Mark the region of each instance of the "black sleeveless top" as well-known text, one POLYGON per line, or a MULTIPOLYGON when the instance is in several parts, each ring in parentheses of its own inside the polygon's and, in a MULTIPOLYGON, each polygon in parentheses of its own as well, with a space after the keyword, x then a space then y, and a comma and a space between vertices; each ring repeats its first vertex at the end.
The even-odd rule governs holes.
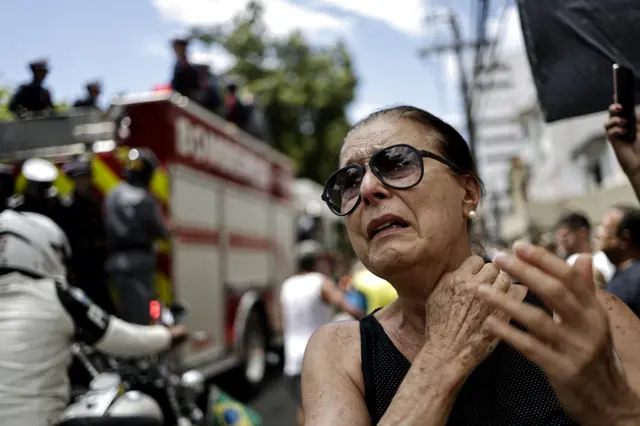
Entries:
MULTIPOLYGON (((542 370, 506 343, 501 342, 485 361, 478 365, 462 387, 452 408, 447 424, 454 426, 507 426, 518 425, 555 426, 576 425, 563 410, 542 370)), ((387 409, 410 368, 411 364, 401 352, 396 348, 372 313, 360 320, 362 374, 364 379, 366 405, 373 424, 377 425, 387 409)), ((541 307, 540 301, 530 293, 526 296, 525 301, 541 307)))

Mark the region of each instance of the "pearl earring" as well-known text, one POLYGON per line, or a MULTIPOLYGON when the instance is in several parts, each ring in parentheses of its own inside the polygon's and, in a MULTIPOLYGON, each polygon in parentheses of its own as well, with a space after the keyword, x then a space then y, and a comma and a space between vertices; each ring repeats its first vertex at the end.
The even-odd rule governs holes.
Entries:
POLYGON ((477 215, 476 211, 473 210, 469 212, 468 215, 469 220, 474 221, 476 220, 477 216, 477 215))

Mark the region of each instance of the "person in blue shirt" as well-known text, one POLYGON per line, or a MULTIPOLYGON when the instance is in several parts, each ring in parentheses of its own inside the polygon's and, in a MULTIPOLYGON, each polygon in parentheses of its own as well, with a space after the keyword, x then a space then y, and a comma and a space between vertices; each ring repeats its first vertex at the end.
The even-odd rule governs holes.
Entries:
POLYGON ((621 299, 636 315, 640 317, 640 209, 628 206, 615 206, 608 211, 603 218, 599 239, 601 249, 616 267, 616 272, 604 289, 621 299))

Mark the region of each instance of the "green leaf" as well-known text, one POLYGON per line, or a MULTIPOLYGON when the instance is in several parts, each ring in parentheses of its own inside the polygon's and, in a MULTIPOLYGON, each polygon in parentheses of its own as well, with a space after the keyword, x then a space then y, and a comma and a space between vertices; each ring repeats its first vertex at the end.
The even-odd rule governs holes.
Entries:
POLYGON ((236 58, 235 65, 227 72, 227 76, 235 76, 244 86, 241 90, 253 93, 264 112, 271 139, 269 143, 286 154, 296 162, 298 175, 323 183, 336 166, 341 142, 349 128, 346 111, 354 99, 358 82, 350 52, 342 40, 329 46, 312 45, 299 30, 281 37, 275 37, 267 32, 264 20, 264 11, 261 1, 250 1, 245 10, 233 18, 231 26, 200 27, 192 29, 192 36, 206 47, 220 46, 236 58))

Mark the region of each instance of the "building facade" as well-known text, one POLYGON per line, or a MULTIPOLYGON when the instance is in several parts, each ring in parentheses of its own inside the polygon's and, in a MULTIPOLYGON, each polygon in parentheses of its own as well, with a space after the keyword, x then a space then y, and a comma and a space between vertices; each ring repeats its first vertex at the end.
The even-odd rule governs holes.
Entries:
POLYGON ((606 111, 551 123, 545 123, 528 62, 524 51, 502 57, 497 64, 484 69, 475 88, 474 111, 477 118, 477 160, 480 174, 486 184, 488 197, 482 211, 490 236, 511 240, 524 236, 533 228, 549 230, 563 213, 572 209, 583 212, 596 224, 611 204, 625 202, 637 202, 625 176, 618 165, 614 152, 606 140, 604 125, 607 118, 606 111), (523 198, 511 192, 510 172, 513 156, 522 159, 529 167, 527 193, 523 198))
POLYGON ((480 175, 486 185, 487 199, 482 212, 489 235, 494 238, 499 237, 500 217, 514 210, 513 198, 509 195, 509 174, 512 161, 517 157, 528 161, 530 145, 521 125, 517 106, 522 93, 518 76, 521 72, 517 55, 506 56, 491 64, 482 67, 474 84, 473 103, 476 125, 476 160, 480 175))

